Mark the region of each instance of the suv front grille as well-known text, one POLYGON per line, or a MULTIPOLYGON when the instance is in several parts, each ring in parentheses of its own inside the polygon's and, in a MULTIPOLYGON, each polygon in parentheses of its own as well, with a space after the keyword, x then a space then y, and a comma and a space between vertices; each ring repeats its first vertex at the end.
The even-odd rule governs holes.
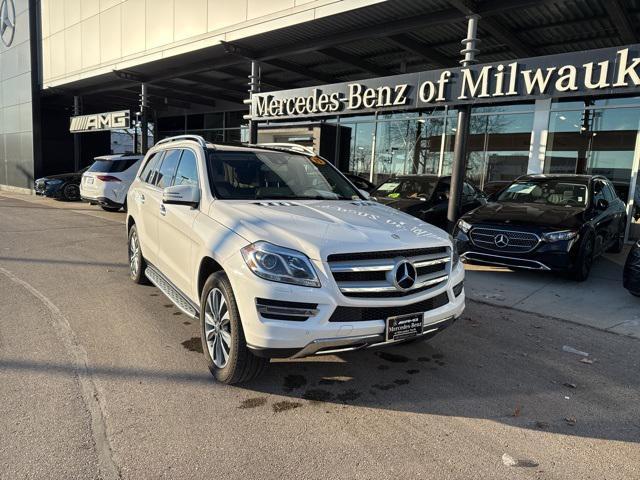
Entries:
POLYGON ((329 321, 332 322, 354 322, 378 320, 383 320, 393 316, 424 312, 430 311, 443 306, 449 302, 448 295, 444 292, 434 297, 415 303, 407 305, 394 307, 368 307, 364 308, 356 307, 346 307, 340 306, 335 309, 329 321))
POLYGON ((451 253, 449 247, 437 247, 407 250, 396 250, 377 252, 360 252, 328 255, 328 261, 331 272, 342 294, 349 297, 372 298, 402 297, 436 288, 448 280, 450 267, 451 253), (417 278, 412 287, 407 290, 403 290, 396 287, 393 280, 394 269, 401 260, 407 260, 416 268, 417 278))
POLYGON ((531 251, 537 246, 540 241, 540 237, 533 233, 492 228, 474 227, 470 233, 471 242, 478 247, 489 250, 503 252, 526 253, 531 251))

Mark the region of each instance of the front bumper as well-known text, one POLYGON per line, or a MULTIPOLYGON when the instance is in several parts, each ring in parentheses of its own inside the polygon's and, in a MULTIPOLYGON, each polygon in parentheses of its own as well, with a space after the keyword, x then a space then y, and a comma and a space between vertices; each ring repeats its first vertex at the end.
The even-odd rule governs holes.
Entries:
POLYGON ((549 243, 542 240, 532 251, 525 253, 516 253, 494 249, 488 249, 479 247, 472 242, 467 234, 458 229, 455 233, 455 242, 462 261, 466 263, 490 265, 529 270, 554 271, 567 271, 573 268, 577 253, 580 237, 569 240, 549 243))
POLYGON ((262 280, 249 271, 239 253, 230 259, 231 268, 225 268, 233 288, 242 320, 246 341, 255 354, 267 357, 297 357, 351 350, 394 343, 385 341, 386 317, 373 320, 362 319, 330 321, 337 307, 350 307, 374 309, 378 307, 385 309, 402 308, 445 294, 447 303, 424 313, 422 336, 430 336, 447 327, 465 310, 465 297, 463 288, 455 293, 452 289, 464 280, 464 267, 459 263, 453 268, 446 283, 433 289, 400 298, 363 298, 347 297, 341 294, 332 277, 327 277, 328 267, 321 262, 313 262, 323 287, 315 288, 290 285, 262 280), (304 321, 278 320, 266 318, 257 311, 256 298, 292 301, 314 305, 314 314, 304 321))

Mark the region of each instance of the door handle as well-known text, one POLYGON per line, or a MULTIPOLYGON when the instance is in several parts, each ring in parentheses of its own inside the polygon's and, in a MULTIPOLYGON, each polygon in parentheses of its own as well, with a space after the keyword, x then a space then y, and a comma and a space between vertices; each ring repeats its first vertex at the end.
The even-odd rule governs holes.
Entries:
POLYGON ((166 207, 163 205, 161 205, 160 208, 160 214, 163 216, 167 215, 166 214, 166 207))
POLYGON ((142 204, 145 203, 145 198, 144 194, 137 192, 136 191, 135 198, 137 202, 142 204))

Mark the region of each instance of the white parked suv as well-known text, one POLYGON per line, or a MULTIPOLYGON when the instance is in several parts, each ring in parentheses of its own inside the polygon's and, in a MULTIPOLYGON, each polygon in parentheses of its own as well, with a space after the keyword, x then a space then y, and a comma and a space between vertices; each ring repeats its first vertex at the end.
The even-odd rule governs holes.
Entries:
POLYGON ((96 157, 93 164, 82 176, 80 184, 80 191, 81 199, 92 204, 99 204, 105 211, 117 211, 126 206, 126 198, 128 190, 135 177, 144 156, 136 155, 117 154, 96 157))
POLYGON ((465 299, 463 288, 464 270, 446 232, 396 210, 368 200, 331 164, 319 157, 299 151, 273 148, 220 146, 207 143, 200 137, 187 135, 160 140, 148 153, 128 193, 127 229, 131 279, 140 284, 149 279, 185 313, 200 320, 203 350, 211 373, 222 383, 244 382, 258 374, 272 357, 302 357, 391 344, 433 336, 453 322, 464 311, 465 299))

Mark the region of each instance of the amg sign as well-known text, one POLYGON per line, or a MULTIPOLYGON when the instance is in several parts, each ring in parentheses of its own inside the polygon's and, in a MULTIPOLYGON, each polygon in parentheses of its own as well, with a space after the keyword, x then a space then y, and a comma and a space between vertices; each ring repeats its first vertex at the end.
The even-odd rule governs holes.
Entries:
POLYGON ((118 129, 125 129, 130 127, 130 111, 125 110, 123 111, 109 112, 71 117, 70 128, 70 132, 74 133, 100 131, 118 129))
POLYGON ((640 89, 640 45, 628 46, 487 64, 468 67, 436 70, 307 88, 252 95, 251 114, 253 120, 360 113, 427 108, 445 105, 507 102, 573 96, 599 96, 628 93, 638 93, 640 89))

